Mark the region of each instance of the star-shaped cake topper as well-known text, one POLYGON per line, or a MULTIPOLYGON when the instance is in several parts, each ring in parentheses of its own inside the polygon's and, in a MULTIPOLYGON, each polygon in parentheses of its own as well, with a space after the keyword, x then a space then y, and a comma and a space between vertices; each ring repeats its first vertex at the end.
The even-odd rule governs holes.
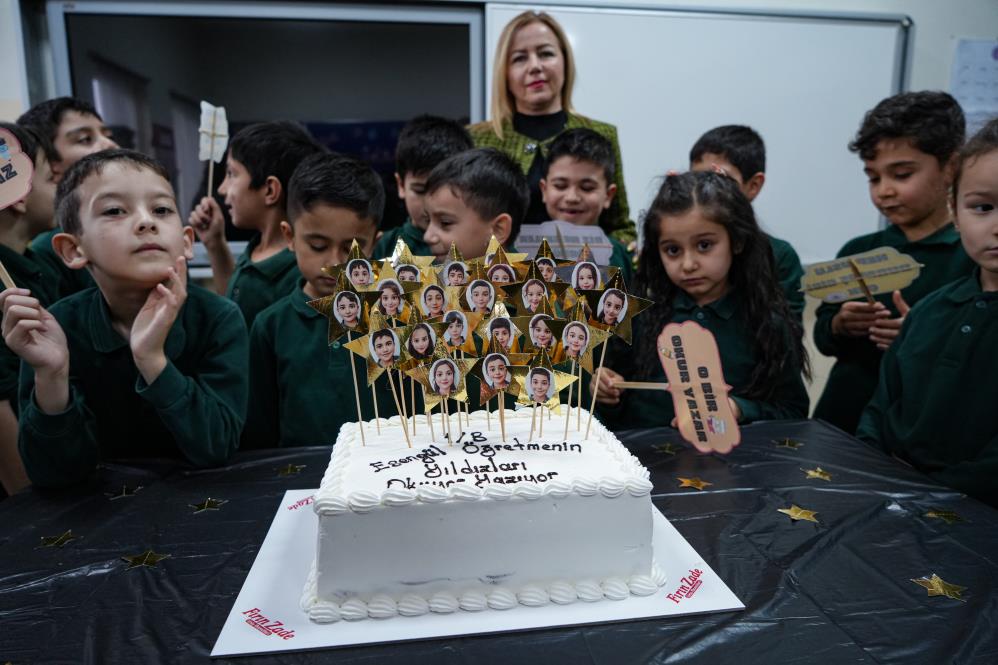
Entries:
POLYGON ((966 602, 961 593, 967 589, 967 587, 949 583, 940 578, 937 574, 933 573, 930 577, 914 578, 910 580, 926 589, 928 597, 941 595, 959 601, 966 602))
POLYGON ((817 512, 804 509, 796 505, 792 504, 790 508, 781 508, 776 511, 789 516, 794 521, 803 520, 818 523, 818 521, 815 516, 817 512))
POLYGON ((708 482, 701 479, 699 477, 687 478, 677 476, 677 479, 680 483, 680 488, 689 487, 702 491, 707 487, 712 485, 713 483, 708 482))

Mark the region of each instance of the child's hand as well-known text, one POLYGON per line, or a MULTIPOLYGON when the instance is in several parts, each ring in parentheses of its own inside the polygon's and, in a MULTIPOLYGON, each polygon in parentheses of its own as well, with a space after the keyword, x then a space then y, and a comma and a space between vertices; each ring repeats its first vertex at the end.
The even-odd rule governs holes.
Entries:
POLYGON ((831 325, 833 334, 852 337, 869 337, 871 327, 879 322, 889 318, 891 314, 884 305, 878 302, 871 304, 864 301, 848 301, 843 304, 837 314, 833 317, 831 325))
POLYGON ((174 322, 187 296, 187 275, 186 260, 182 255, 169 270, 169 277, 150 291, 146 301, 133 322, 130 335, 130 347, 137 367, 147 384, 152 384, 166 366, 166 358, 164 348, 165 341, 174 322))
POLYGON ((900 315, 898 318, 885 318, 878 320, 876 324, 869 329, 869 339, 876 344, 878 349, 885 351, 889 348, 900 332, 902 326, 906 316, 911 309, 904 299, 899 291, 894 291, 893 296, 893 302, 900 315))
POLYGON ((27 289, 16 288, 3 291, 0 295, 3 311, 2 331, 5 342, 10 349, 35 369, 36 374, 61 375, 68 375, 69 354, 66 337, 61 327, 52 315, 42 307, 37 299, 32 297, 27 289))
POLYGON ((591 381, 589 387, 591 395, 597 384, 599 389, 597 398, 597 402, 610 406, 619 404, 623 390, 614 386, 615 383, 624 379, 620 374, 611 369, 606 367, 601 367, 597 372, 595 376, 596 381, 591 381))
POLYGON ((200 241, 210 250, 216 247, 224 241, 224 217, 216 199, 207 196, 202 198, 198 204, 192 211, 189 217, 189 223, 195 231, 200 241))

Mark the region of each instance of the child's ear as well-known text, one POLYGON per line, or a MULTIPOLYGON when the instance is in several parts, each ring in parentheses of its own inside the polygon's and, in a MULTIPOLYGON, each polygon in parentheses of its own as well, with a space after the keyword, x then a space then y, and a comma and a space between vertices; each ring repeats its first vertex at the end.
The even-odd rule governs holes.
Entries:
POLYGON ((274 176, 268 176, 263 186, 264 190, 264 201, 266 205, 271 206, 277 205, 281 202, 283 193, 283 188, 282 184, 278 178, 274 176))
POLYGON ((507 213, 501 213, 490 222, 491 231, 500 245, 505 245, 511 234, 512 228, 512 217, 507 213))
POLYGON ((546 203, 546 197, 547 183, 546 178, 542 178, 539 183, 540 190, 542 194, 542 202, 546 203))
POLYGON ((764 172, 757 172, 746 181, 744 183, 742 187, 743 191, 751 203, 758 195, 760 193, 765 181, 765 176, 764 172))
POLYGON ((954 179, 957 163, 959 156, 955 152, 943 166, 942 169, 945 183, 948 188, 952 186, 954 179))
POLYGON ((617 184, 611 183, 607 188, 607 196, 606 200, 603 205, 603 209, 608 209, 612 203, 613 200, 617 192, 617 184))
POLYGON ((54 251, 62 260, 66 266, 72 269, 83 269, 89 262, 84 251, 75 235, 63 232, 54 235, 52 239, 52 243, 54 251))
POLYGON ((404 200, 405 196, 404 185, 404 178, 400 176, 399 172, 395 172, 394 176, 397 187, 398 197, 400 200, 404 200))
POLYGON ((193 246, 195 239, 194 229, 190 226, 185 225, 183 228, 184 248, 184 257, 189 261, 194 258, 193 246))
POLYGON ((288 245, 288 249, 294 253, 293 241, 294 239, 294 229, 286 220, 282 220, 280 224, 280 229, 284 238, 288 245))

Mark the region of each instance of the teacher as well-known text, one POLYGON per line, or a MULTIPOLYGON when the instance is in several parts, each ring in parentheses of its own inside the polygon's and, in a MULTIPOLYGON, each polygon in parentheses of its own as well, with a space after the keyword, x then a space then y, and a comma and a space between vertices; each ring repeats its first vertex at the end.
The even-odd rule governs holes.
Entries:
POLYGON ((609 209, 600 218, 600 226, 605 232, 627 242, 634 237, 634 228, 629 216, 616 128, 612 125, 587 118, 574 112, 571 101, 575 70, 571 46, 561 26, 548 13, 527 11, 513 18, 501 32, 495 53, 490 120, 470 126, 469 131, 476 146, 499 148, 519 164, 530 184, 531 196, 525 223, 540 223, 550 219, 545 208, 539 186, 547 167, 545 152, 554 138, 566 129, 589 128, 606 137, 614 145, 617 194, 609 209))

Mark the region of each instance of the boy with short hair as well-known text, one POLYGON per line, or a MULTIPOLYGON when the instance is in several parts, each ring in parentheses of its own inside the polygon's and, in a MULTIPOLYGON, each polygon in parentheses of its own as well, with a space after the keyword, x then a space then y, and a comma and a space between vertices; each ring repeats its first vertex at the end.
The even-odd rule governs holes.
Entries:
POLYGON ((529 203, 529 192, 526 179, 519 167, 505 154, 493 148, 479 148, 463 152, 447 159, 434 168, 427 180, 425 206, 430 221, 423 238, 432 253, 440 260, 445 259, 453 243, 464 258, 471 259, 485 255, 492 235, 508 250, 512 250, 529 203))
POLYGON ((818 307, 814 338, 818 350, 837 359, 814 414, 850 433, 855 431, 860 415, 876 389, 881 358, 896 337, 911 305, 939 287, 969 274, 974 267, 961 246, 948 207, 948 191, 952 181, 956 154, 963 142, 965 130, 964 115, 955 99, 945 92, 907 92, 884 99, 866 115, 850 149, 862 158, 873 204, 889 222, 886 229, 849 240, 837 254, 841 257, 887 245, 913 257, 922 266, 920 276, 906 289, 876 296, 876 305, 859 300, 838 304, 823 303, 818 307))
MULTIPOLYGON (((255 321, 250 335, 251 383, 249 415, 243 437, 243 447, 279 447, 332 444, 342 424, 357 420, 350 365, 353 361, 360 386, 359 394, 365 419, 374 417, 371 392, 366 386, 366 364, 343 346, 345 339, 327 344, 328 319, 306 303, 310 300, 334 295, 337 281, 323 274, 322 267, 346 263, 352 242, 356 238, 366 255, 374 243, 385 200, 381 179, 369 166, 352 158, 327 153, 309 156, 294 172, 288 190, 288 218, 280 226, 303 277, 292 292, 263 311, 255 321)), ((386 378, 378 377, 379 414, 384 417, 395 413, 386 378)))
POLYGON ((222 212, 214 198, 205 196, 191 213, 189 220, 208 252, 216 291, 224 294, 238 304, 249 328, 259 312, 291 292, 301 275, 283 237, 280 224, 287 218, 286 201, 288 183, 295 169, 306 157, 324 150, 300 124, 281 121, 253 124, 239 131, 231 140, 226 160, 225 178, 218 189, 230 211, 233 226, 258 232, 235 262, 224 238, 224 220, 222 212))
MULTIPOLYGON (((615 179, 615 155, 612 143, 602 135, 588 128, 578 128, 565 131, 556 137, 549 147, 545 177, 540 180, 540 188, 548 216, 553 220, 560 220, 583 226, 598 226, 601 214, 610 208, 617 190, 615 179)), ((610 264, 619 268, 628 285, 633 279, 633 259, 621 242, 612 236, 608 235, 612 250, 610 264)))
POLYGON ((407 213, 407 219, 403 225, 386 231, 375 245, 372 256, 376 258, 384 258, 391 255, 399 238, 403 239, 414 255, 429 255, 429 249, 422 239, 428 224, 424 209, 427 178, 434 167, 448 157, 473 148, 473 143, 466 129, 456 121, 429 115, 422 115, 408 122, 400 133, 396 150, 396 166, 395 179, 398 189, 398 196, 404 203, 407 213))
MULTIPOLYGON (((760 135, 750 127, 741 125, 725 125, 709 130, 698 139, 690 151, 689 159, 691 171, 719 169, 737 182, 741 190, 751 203, 758 196, 765 182, 765 172, 766 162, 765 145, 760 135)), ((791 310, 801 321, 805 304, 804 294, 800 290, 804 272, 798 254, 788 242, 765 233, 772 247, 776 275, 791 310)))
POLYGON ((107 150, 85 157, 65 174, 56 193, 56 220, 63 230, 53 238, 56 251, 71 269, 89 269, 97 285, 54 304, 49 313, 26 289, 7 289, 1 296, 4 341, 23 360, 20 381, 21 429, 19 449, 31 482, 42 487, 65 486, 85 479, 103 458, 180 456, 197 466, 221 465, 236 448, 245 415, 247 344, 246 328, 237 306, 186 281, 186 260, 192 256, 193 231, 184 226, 177 212, 175 194, 160 163, 131 150, 107 150))

